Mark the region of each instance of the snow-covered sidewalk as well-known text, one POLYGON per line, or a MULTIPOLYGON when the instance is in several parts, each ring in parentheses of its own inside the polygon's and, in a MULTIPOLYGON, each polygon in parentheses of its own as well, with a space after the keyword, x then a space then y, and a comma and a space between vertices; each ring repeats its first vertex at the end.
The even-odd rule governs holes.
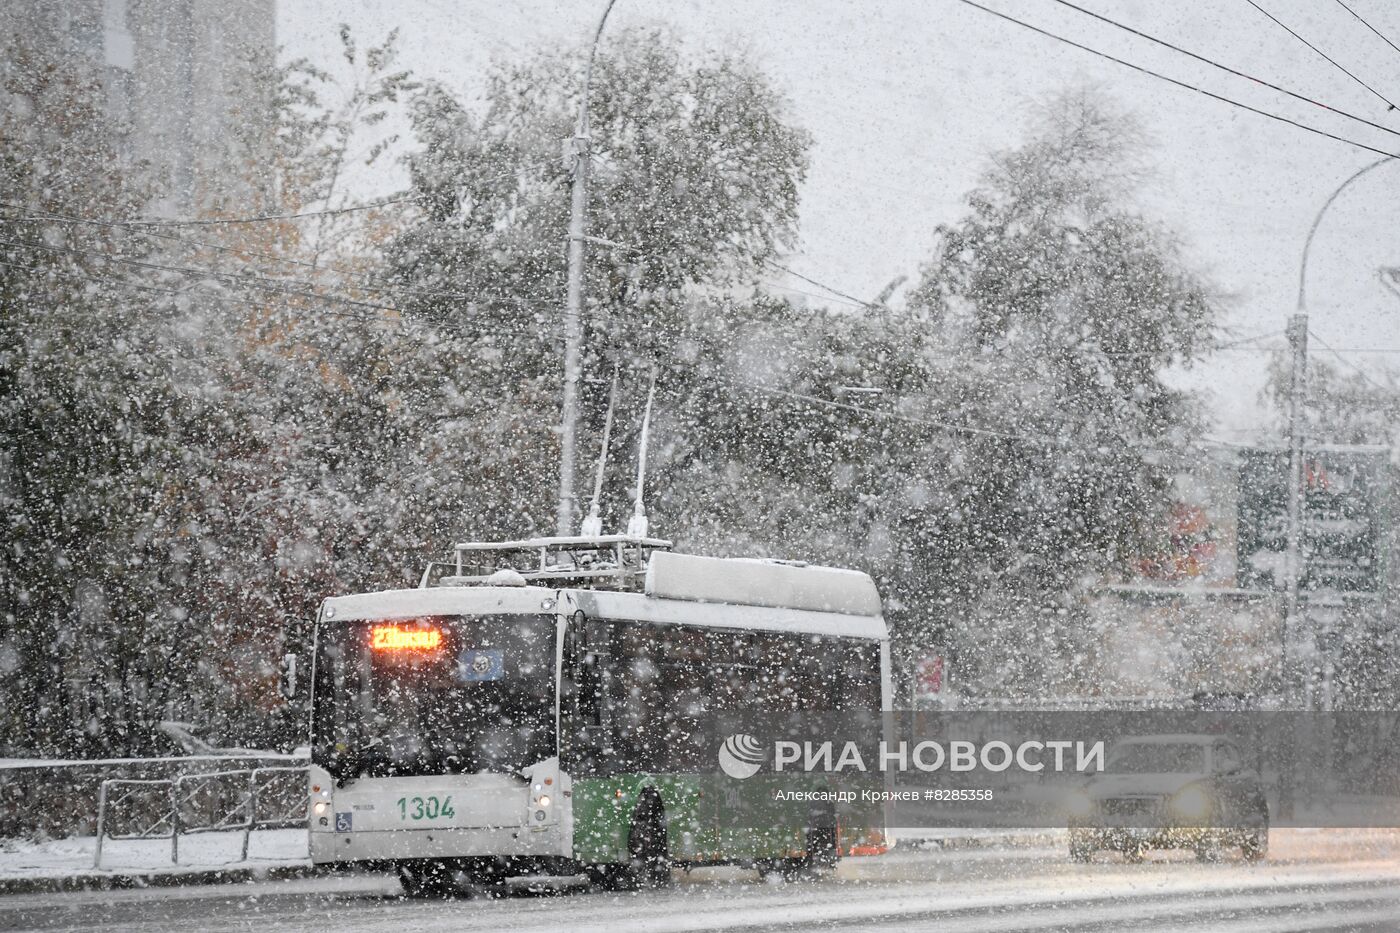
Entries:
POLYGON ((0 839, 0 888, 21 886, 29 882, 107 883, 162 879, 175 880, 184 875, 201 878, 224 873, 256 873, 309 867, 307 832, 303 829, 258 830, 250 835, 247 860, 241 859, 243 835, 241 831, 181 835, 179 842, 179 863, 172 862, 170 839, 104 840, 101 868, 94 868, 95 836, 75 837, 38 842, 0 839))
MULTIPOLYGON (((241 859, 242 831, 182 835, 179 844, 179 863, 172 862, 170 839, 104 841, 101 869, 94 867, 95 836, 74 837, 38 842, 0 839, 0 891, 36 886, 91 886, 157 883, 203 882, 215 877, 290 873, 310 870, 305 829, 260 830, 251 834, 247 860, 241 859)), ((1036 829, 1016 830, 948 829, 892 829, 899 850, 984 848, 1007 849, 1053 845, 1062 841, 1063 831, 1036 829)))

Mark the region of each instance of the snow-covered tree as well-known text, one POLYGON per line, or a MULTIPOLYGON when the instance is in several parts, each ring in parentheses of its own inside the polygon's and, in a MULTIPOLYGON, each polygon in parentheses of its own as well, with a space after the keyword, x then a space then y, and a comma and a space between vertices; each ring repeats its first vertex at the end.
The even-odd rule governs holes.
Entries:
MULTIPOLYGON (((620 32, 603 43, 595 68, 590 104, 592 165, 588 235, 615 245, 587 245, 585 326, 586 377, 603 387, 615 362, 629 375, 629 399, 645 396, 645 372, 661 364, 663 392, 684 394, 689 373, 672 365, 697 293, 751 280, 756 267, 794 237, 799 186, 805 173, 808 136, 784 121, 784 102, 752 64, 736 55, 688 56, 673 37, 653 30, 620 32)), ((511 427, 529 473, 482 472, 476 531, 506 530, 504 519, 545 528, 551 499, 546 491, 559 457, 555 435, 570 177, 560 145, 571 136, 583 82, 583 56, 551 49, 520 63, 499 66, 490 78, 484 109, 471 110, 442 87, 429 85, 414 104, 414 126, 423 147, 409 161, 424 219, 396 241, 390 256, 399 283, 414 288, 413 313, 473 342, 476 362, 461 373, 462 391, 511 427), (508 497, 490 482, 499 476, 516 486, 508 497)), ((601 424, 606 388, 585 394, 586 414, 595 428, 601 424)))
POLYGON ((170 578, 182 572, 172 553, 184 531, 166 490, 202 469, 199 452, 182 446, 181 425, 190 408, 179 387, 184 365, 168 323, 179 311, 167 284, 140 263, 150 251, 110 228, 72 222, 77 215, 130 216, 147 196, 119 166, 111 130, 102 117, 101 88, 92 74, 12 38, 5 52, 12 62, 0 112, 0 297, 0 511, 5 527, 0 569, 0 664, 4 694, 0 710, 0 744, 90 752, 123 745, 138 728, 151 687, 150 666, 165 663, 158 653, 182 621, 163 595, 170 578))
POLYGON ((906 405, 970 430, 949 432, 920 455, 929 466, 899 516, 924 579, 913 587, 932 603, 927 618, 951 627, 963 671, 1005 684, 1037 657, 1067 655, 1062 636, 1053 632, 1080 584, 1112 571, 1139 554, 1166 506, 1168 469, 1195 427, 1192 400, 1166 383, 1164 371, 1209 352, 1219 303, 1208 284, 1186 264, 1172 235, 1142 213, 1132 197, 1143 180, 1145 147, 1133 121, 1094 91, 1073 91, 1049 101, 1025 144, 995 156, 962 221, 939 229, 938 245, 911 297, 909 331, 917 331, 920 347, 906 387, 906 405))

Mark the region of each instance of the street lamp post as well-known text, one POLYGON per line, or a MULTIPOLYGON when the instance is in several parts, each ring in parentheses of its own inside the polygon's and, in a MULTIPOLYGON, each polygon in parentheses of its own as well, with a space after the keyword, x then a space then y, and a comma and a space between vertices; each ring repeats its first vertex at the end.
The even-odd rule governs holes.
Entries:
MULTIPOLYGON (((1363 176, 1396 157, 1384 156, 1352 174, 1335 189, 1322 205, 1308 232, 1301 259, 1296 311, 1289 321, 1288 338, 1293 353, 1289 407, 1289 432, 1290 438, 1289 475, 1290 493, 1287 504, 1287 530, 1284 628, 1281 641, 1281 676, 1288 678, 1288 638, 1299 631, 1299 586, 1302 573, 1302 526, 1306 492, 1303 473, 1304 425, 1307 382, 1308 318, 1306 299, 1306 275, 1311 246, 1323 218, 1342 192, 1363 176)), ((1311 689, 1305 691, 1305 700, 1311 705, 1311 689)))
POLYGON ((583 89, 574 135, 569 142, 572 161, 571 212, 567 243, 568 273, 564 329, 565 340, 560 440, 561 444, 556 533, 564 537, 572 533, 575 508, 575 460, 579 415, 578 391, 582 373, 583 324, 582 320, 584 247, 586 235, 585 220, 590 154, 588 109, 594 60, 607 18, 616 0, 608 0, 596 28, 586 67, 583 89))

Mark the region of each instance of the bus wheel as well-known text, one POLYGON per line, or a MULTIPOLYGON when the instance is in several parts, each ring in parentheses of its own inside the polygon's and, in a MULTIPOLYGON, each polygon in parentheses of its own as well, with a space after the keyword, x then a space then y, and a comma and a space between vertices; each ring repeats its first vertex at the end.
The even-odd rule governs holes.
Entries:
POLYGON ((458 886, 473 899, 499 899, 508 896, 509 892, 507 873, 496 866, 458 873, 458 886))
POLYGON ((603 863, 587 865, 585 869, 591 883, 600 888, 613 891, 633 891, 643 888, 655 888, 667 885, 671 879, 671 869, 663 807, 659 799, 652 795, 646 795, 638 806, 628 833, 628 861, 621 863, 603 863))
POLYGON ((816 876, 816 872, 812 870, 810 861, 806 858, 784 858, 780 859, 765 860, 756 864, 761 877, 764 881, 772 883, 780 879, 784 882, 791 883, 816 876))
POLYGON ((839 857, 834 828, 808 830, 806 852, 803 857, 766 860, 756 865, 765 880, 779 876, 787 882, 819 879, 835 868, 839 857))
POLYGON ((627 891, 636 889, 635 879, 631 877, 626 865, 610 864, 592 864, 585 867, 585 872, 591 884, 597 888, 606 891, 627 891))
POLYGON ((433 860, 416 860, 407 862, 401 862, 396 865, 397 873, 406 896, 412 898, 447 898, 456 893, 456 886, 451 874, 441 862, 433 860))
POLYGON ((634 887, 656 888, 668 885, 671 879, 671 869, 664 809, 658 797, 649 794, 643 800, 634 818, 628 839, 628 851, 629 859, 626 872, 634 881, 634 887))

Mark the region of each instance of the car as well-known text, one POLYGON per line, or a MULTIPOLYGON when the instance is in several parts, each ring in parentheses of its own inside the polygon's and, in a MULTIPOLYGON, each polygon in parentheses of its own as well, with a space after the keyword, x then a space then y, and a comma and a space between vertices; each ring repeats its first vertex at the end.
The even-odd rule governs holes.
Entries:
POLYGON ((1268 853, 1269 813, 1263 783, 1257 771, 1247 766, 1236 743, 1219 735, 1176 734, 1132 737, 1113 744, 1102 772, 1087 780, 1068 800, 1069 855, 1074 861, 1088 861, 1097 850, 1115 850, 1136 863, 1151 849, 1192 849, 1201 861, 1215 860, 1225 848, 1238 847, 1246 861, 1260 861, 1268 853))

